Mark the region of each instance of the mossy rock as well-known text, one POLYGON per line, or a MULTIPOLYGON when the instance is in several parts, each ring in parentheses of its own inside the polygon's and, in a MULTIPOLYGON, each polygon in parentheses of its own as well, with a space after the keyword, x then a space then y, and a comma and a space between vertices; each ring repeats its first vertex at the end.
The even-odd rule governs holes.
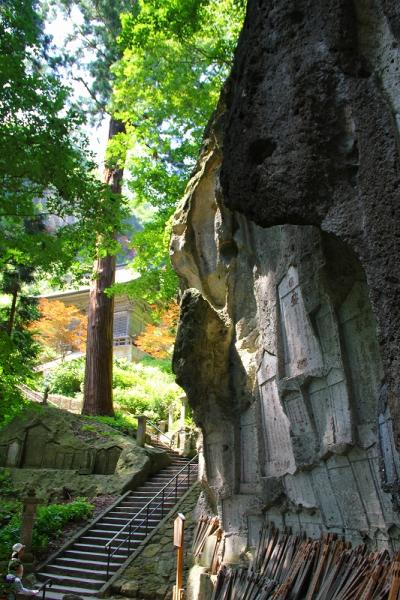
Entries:
POLYGON ((72 495, 81 495, 94 496, 100 494, 117 494, 135 487, 147 478, 150 473, 155 472, 170 462, 168 454, 157 449, 139 447, 134 439, 103 423, 53 407, 31 407, 24 411, 0 431, 0 467, 7 467, 11 473, 13 485, 19 495, 23 495, 33 488, 37 496, 47 500, 62 497, 66 491, 72 495))

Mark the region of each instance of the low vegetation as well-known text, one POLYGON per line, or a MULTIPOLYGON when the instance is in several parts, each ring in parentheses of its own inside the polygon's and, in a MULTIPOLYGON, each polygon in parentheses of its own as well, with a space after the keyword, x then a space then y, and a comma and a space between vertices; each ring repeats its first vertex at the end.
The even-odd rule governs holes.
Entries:
MULTIPOLYGON (((33 530, 33 550, 40 553, 46 548, 50 540, 59 537, 62 533, 66 525, 70 523, 83 521, 91 517, 94 507, 84 498, 80 498, 61 504, 53 504, 45 506, 39 506, 33 530)), ((0 486, 1 490, 0 501, 0 560, 5 560, 9 558, 11 553, 11 548, 15 541, 20 539, 23 503, 15 499, 15 494, 12 486, 9 472, 5 469, 0 469, 0 486)))
MULTIPOLYGON (((153 419, 159 420, 167 418, 169 407, 178 406, 178 399, 183 391, 175 384, 169 359, 157 359, 149 357, 135 363, 131 363, 124 360, 115 360, 113 374, 113 391, 114 405, 117 412, 132 415, 144 414, 153 419)), ((69 362, 64 363, 52 371, 49 381, 51 393, 55 393, 73 397, 81 397, 82 393, 84 377, 84 359, 80 358, 69 362)), ((122 429, 127 426, 121 415, 115 419, 110 419, 112 423, 106 422, 112 425, 116 422, 122 429)))

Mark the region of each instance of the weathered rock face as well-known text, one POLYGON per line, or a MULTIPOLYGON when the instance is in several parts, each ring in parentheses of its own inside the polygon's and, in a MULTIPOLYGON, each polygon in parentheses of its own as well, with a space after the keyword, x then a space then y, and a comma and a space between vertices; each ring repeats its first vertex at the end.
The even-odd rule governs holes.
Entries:
POLYGON ((203 433, 208 480, 217 500, 227 538, 225 561, 235 561, 247 543, 254 544, 260 523, 265 519, 315 537, 323 531, 343 533, 353 542, 365 541, 371 547, 400 547, 399 482, 400 464, 395 445, 390 408, 397 413, 399 314, 396 293, 399 230, 395 218, 398 213, 398 156, 396 114, 395 80, 400 83, 399 55, 393 37, 399 29, 395 9, 380 3, 333 1, 324 3, 251 0, 224 111, 223 104, 203 148, 198 169, 175 216, 171 255, 184 289, 181 320, 173 363, 178 382, 184 387, 203 433))
POLYGON ((65 488, 73 495, 83 494, 92 496, 103 493, 118 494, 127 489, 132 489, 150 474, 171 461, 166 453, 138 447, 135 439, 125 435, 106 425, 53 407, 38 407, 34 406, 25 410, 0 431, 0 468, 5 467, 10 470, 14 487, 19 494, 26 494, 28 489, 34 488, 37 496, 47 500, 55 500, 62 497, 65 488))
POLYGON ((239 45, 228 96, 222 174, 225 205, 241 212, 263 227, 282 223, 313 224, 345 241, 356 253, 366 274, 369 294, 378 324, 378 334, 386 376, 389 384, 389 401, 393 415, 399 423, 400 315, 398 296, 400 285, 399 265, 400 253, 400 162, 398 141, 400 122, 400 3, 387 0, 340 0, 288 2, 284 0, 249 0, 247 17, 239 45))

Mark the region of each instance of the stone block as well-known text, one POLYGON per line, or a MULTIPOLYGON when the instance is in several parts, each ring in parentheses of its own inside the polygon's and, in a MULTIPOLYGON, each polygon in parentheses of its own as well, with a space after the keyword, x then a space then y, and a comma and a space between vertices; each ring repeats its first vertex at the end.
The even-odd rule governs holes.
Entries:
POLYGON ((158 545, 154 544, 150 544, 149 546, 148 544, 142 552, 142 555, 145 557, 153 557, 158 554, 160 549, 159 549, 158 545))
POLYGON ((128 596, 126 597, 136 598, 139 592, 140 588, 139 584, 138 582, 133 580, 134 581, 128 581, 123 584, 120 589, 120 593, 123 595, 128 596))
POLYGON ((186 593, 187 600, 211 600, 214 587, 209 575, 206 573, 205 568, 196 565, 190 570, 188 578, 187 589, 187 595, 186 593))

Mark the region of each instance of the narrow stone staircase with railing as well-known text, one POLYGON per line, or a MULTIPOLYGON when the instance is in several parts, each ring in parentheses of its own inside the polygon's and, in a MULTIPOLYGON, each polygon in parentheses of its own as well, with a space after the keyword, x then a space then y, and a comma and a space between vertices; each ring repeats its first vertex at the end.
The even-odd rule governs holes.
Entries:
POLYGON ((151 445, 160 447, 169 452, 172 462, 136 489, 125 493, 116 502, 100 515, 74 538, 38 568, 36 575, 40 582, 51 580, 51 586, 46 591, 46 600, 60 600, 64 594, 76 594, 88 600, 95 598, 104 591, 107 583, 129 558, 135 550, 174 506, 182 495, 186 492, 197 479, 198 462, 197 456, 191 460, 184 458, 155 439, 151 445))

